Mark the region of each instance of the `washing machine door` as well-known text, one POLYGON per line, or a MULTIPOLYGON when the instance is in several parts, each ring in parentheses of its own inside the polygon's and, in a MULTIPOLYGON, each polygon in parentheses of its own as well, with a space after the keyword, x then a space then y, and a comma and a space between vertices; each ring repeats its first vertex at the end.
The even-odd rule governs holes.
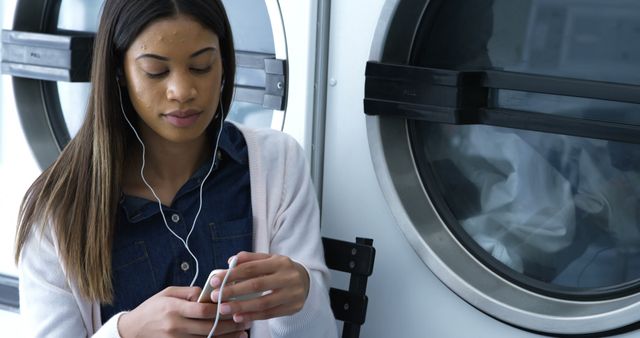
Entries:
POLYGON ((607 334, 631 330, 640 319, 640 44, 640 5, 637 1, 577 0, 475 0, 390 0, 384 8, 366 71, 365 108, 371 152, 379 182, 404 235, 425 263, 447 286, 472 305, 498 319, 524 329, 552 335, 607 334))
MULTIPOLYGON (((13 83, 17 105, 24 131, 41 168, 46 168, 56 159, 60 151, 76 133, 83 121, 89 93, 89 79, 93 38, 97 27, 103 1, 73 0, 19 0, 16 7, 13 29, 2 31, 2 73, 14 76, 13 83)), ((280 130, 284 128, 287 103, 287 48, 280 8, 277 0, 225 0, 225 4, 234 34, 237 66, 234 99, 228 119, 250 126, 272 128, 280 130)))

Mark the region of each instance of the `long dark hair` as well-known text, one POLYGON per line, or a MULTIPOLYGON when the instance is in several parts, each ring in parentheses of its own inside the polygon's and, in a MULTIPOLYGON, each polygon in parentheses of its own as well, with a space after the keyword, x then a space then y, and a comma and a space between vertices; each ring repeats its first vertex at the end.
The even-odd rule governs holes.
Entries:
MULTIPOLYGON (((21 251, 35 227, 42 231, 50 227, 55 235, 61 257, 61 262, 70 280, 75 283, 83 296, 93 301, 111 302, 113 294, 111 276, 111 252, 124 167, 125 151, 134 145, 132 135, 120 111, 119 91, 117 77, 123 66, 125 53, 140 33, 150 24, 158 20, 183 15, 190 16, 218 36, 221 50, 224 85, 220 99, 223 112, 228 112, 232 100, 235 74, 235 51, 228 17, 220 0, 105 0, 94 46, 91 79, 92 86, 85 119, 78 133, 65 148, 58 159, 36 179, 27 192, 21 205, 17 230, 15 260, 19 261, 21 251)), ((123 101, 127 115, 135 121, 135 113, 124 89, 123 101)), ((212 122, 208 129, 216 128, 212 122)))

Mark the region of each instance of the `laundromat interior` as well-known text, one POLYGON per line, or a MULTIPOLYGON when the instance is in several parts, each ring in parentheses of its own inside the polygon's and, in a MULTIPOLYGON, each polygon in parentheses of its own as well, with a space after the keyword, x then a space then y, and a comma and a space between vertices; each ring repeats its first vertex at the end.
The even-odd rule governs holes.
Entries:
MULTIPOLYGON (((302 146, 319 204, 322 237, 352 242, 359 238, 371 239, 374 250, 371 274, 366 277, 364 322, 357 324, 360 338, 415 337, 640 337, 640 2, 633 0, 223 0, 232 26, 237 62, 234 97, 228 119, 247 126, 279 130, 292 136, 302 146)), ((0 207, 5 220, 0 228, 0 337, 23 337, 18 290, 18 270, 14 262, 14 243, 19 204, 30 183, 53 162, 81 126, 89 94, 90 49, 104 0, 3 0, 0 7, 2 70, 0 85, 0 207), (28 56, 34 49, 49 52, 45 58, 28 56), (78 43, 64 44, 73 36, 78 43)), ((350 274, 332 270, 330 287, 347 290, 350 274)), ((341 333, 343 321, 335 320, 341 333)))

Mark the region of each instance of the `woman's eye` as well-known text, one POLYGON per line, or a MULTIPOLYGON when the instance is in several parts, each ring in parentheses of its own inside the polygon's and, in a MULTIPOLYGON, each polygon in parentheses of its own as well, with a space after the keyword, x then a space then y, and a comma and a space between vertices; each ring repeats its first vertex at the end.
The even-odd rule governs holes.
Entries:
POLYGON ((165 72, 153 73, 145 72, 146 76, 153 79, 160 78, 168 74, 168 71, 163 71, 165 72))
POLYGON ((192 66, 191 71, 198 74, 203 74, 208 72, 213 68, 210 66, 206 66, 208 67, 193 67, 192 66))

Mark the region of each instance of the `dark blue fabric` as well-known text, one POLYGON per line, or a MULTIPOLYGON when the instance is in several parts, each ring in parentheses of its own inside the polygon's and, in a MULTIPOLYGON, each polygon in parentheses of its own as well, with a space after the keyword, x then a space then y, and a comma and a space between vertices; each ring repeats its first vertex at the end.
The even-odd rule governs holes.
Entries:
MULTIPOLYGON (((112 266, 114 294, 114 301, 112 305, 101 304, 101 318, 103 323, 118 312, 133 309, 150 297, 169 286, 189 286, 195 274, 195 262, 183 245, 165 226, 157 202, 137 197, 124 195, 120 203, 113 247, 112 266), (185 272, 181 267, 185 262, 190 266, 185 272)), ((195 286, 202 287, 211 270, 228 268, 227 259, 240 251, 251 251, 253 231, 247 147, 243 135, 233 124, 225 123, 220 140, 220 151, 213 170, 203 186, 203 206, 192 234, 189 239, 189 247, 199 261, 199 272, 195 286)), ((168 224, 177 235, 184 239, 192 225, 199 205, 199 188, 211 165, 211 161, 206 161, 179 190, 170 206, 162 206, 168 224)))

